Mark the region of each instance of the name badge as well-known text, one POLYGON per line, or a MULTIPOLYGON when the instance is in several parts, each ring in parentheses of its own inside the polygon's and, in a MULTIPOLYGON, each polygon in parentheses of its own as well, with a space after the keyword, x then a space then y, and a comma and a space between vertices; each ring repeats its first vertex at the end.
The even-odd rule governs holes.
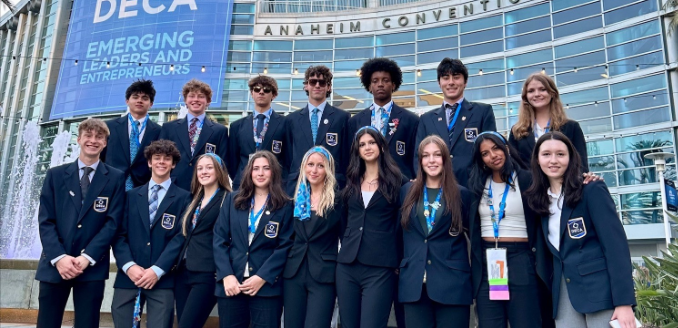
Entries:
POLYGON ((489 288, 489 300, 510 300, 509 291, 508 278, 507 257, 506 248, 486 248, 487 267, 489 288))
POLYGON ((162 217, 161 224, 162 228, 169 230, 173 229, 175 222, 176 217, 177 216, 165 213, 164 213, 162 217))
POLYGON ((478 135, 478 131, 477 128, 465 128, 464 131, 465 140, 468 142, 474 142, 478 135))
POLYGON ((404 156, 405 154, 405 148, 406 146, 405 142, 399 141, 397 141, 396 144, 396 153, 401 156, 404 156))
POLYGON ((266 237, 271 238, 275 238, 278 236, 279 224, 278 222, 272 221, 268 221, 270 222, 266 224, 264 233, 266 237))
POLYGON ((207 143, 205 147, 205 153, 216 153, 216 145, 208 143, 207 143))
POLYGON ((326 142, 328 146, 336 146, 338 143, 338 137, 337 133, 326 133, 326 142))
POLYGON ((571 219, 567 221, 568 233, 571 239, 580 239, 586 236, 587 232, 583 218, 584 217, 580 217, 578 218, 571 219))
POLYGON ((282 141, 273 140, 272 143, 272 152, 276 154, 277 154, 281 153, 282 149, 282 141))
POLYGON ((106 212, 108 208, 109 201, 109 197, 97 197, 95 201, 94 202, 93 207, 94 211, 101 213, 106 212))

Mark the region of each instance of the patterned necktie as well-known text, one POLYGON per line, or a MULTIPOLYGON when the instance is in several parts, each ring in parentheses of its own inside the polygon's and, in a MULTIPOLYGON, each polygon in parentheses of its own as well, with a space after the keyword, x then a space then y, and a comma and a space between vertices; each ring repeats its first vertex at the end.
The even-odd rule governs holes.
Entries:
POLYGON ((263 114, 258 114, 256 118, 257 118, 257 124, 256 131, 257 137, 262 139, 261 142, 262 144, 263 142, 263 137, 261 134, 264 128, 264 125, 266 116, 263 114))
POLYGON ((313 139, 313 143, 315 144, 317 139, 318 125, 318 115, 319 109, 315 107, 312 111, 311 120, 311 127, 313 139))
MULTIPOLYGON (((139 128, 140 122, 134 119, 132 126, 131 132, 129 140, 130 150, 130 163, 133 162, 138 152, 140 144, 140 139, 139 141, 140 133, 139 128)), ((130 174, 126 180, 126 192, 134 187, 133 182, 130 174)))
POLYGON ((387 132, 388 123, 389 119, 389 115, 383 107, 378 108, 381 112, 381 119, 382 123, 381 128, 381 132, 384 137, 386 136, 387 132))
POLYGON ((91 167, 86 167, 88 166, 81 168, 84 172, 80 180, 81 191, 83 203, 86 197, 88 189, 91 183, 89 178, 89 174, 95 170, 91 167))
POLYGON ((191 151, 192 155, 194 152, 197 141, 195 137, 197 133, 197 126, 198 118, 193 118, 189 127, 189 139, 191 151))
POLYGON ((454 132, 454 126, 450 127, 449 125, 452 121, 458 107, 458 103, 453 104, 455 105, 446 104, 445 106, 447 114, 448 130, 448 138, 450 141, 451 144, 454 132))
POLYGON ((154 222, 156 213, 158 208, 158 194, 159 190, 163 187, 160 185, 155 185, 152 187, 152 191, 149 200, 149 211, 150 225, 152 226, 154 222))

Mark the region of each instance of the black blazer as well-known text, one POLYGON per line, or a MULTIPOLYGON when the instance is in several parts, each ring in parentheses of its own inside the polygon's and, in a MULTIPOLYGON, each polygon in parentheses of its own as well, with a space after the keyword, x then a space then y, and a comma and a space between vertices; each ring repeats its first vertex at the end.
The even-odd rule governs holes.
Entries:
MULTIPOLYGON (((521 193, 522 205, 525 215, 526 227, 528 238, 528 243, 531 250, 535 255, 536 265, 536 271, 539 276, 545 283, 550 284, 552 268, 552 261, 550 253, 547 250, 541 230, 539 217, 529 206, 525 191, 532 185, 532 176, 530 172, 525 170, 517 170, 518 179, 514 182, 518 185, 521 193)), ((470 224, 470 233, 472 256, 473 288, 474 297, 477 297, 482 280, 482 275, 483 267, 487 264, 483 260, 482 238, 481 234, 479 209, 480 201, 482 196, 474 195, 471 205, 470 224)))
POLYGON ((218 155, 226 162, 228 142, 228 128, 216 122, 211 121, 206 115, 195 149, 195 153, 191 155, 190 143, 188 136, 188 124, 186 118, 179 119, 163 124, 159 138, 174 141, 181 154, 180 160, 172 171, 173 183, 186 190, 190 191, 190 187, 194 171, 194 167, 197 163, 197 158, 205 153, 208 146, 214 146, 214 152, 218 155))
MULTIPOLYGON (((578 122, 573 120, 569 120, 558 130, 570 139, 581 158, 582 162, 582 172, 589 172, 586 142, 583 132, 578 122)), ((515 136, 511 128, 508 141, 511 146, 517 150, 522 161, 529 167, 531 162, 531 157, 536 144, 533 131, 530 127, 528 131, 528 136, 518 139, 515 136)))
MULTIPOLYGON (((253 115, 251 112, 249 115, 237 120, 231 124, 231 134, 229 142, 228 159, 229 165, 229 174, 233 182, 233 190, 237 190, 240 184, 242 177, 242 173, 249 160, 249 156, 257 151, 253 131, 254 127, 253 122, 253 115)), ((265 134, 261 146, 261 150, 267 150, 272 152, 277 158, 283 170, 283 182, 287 177, 287 168, 284 166, 285 162, 285 153, 287 145, 285 126, 286 118, 273 110, 269 122, 268 129, 265 134)))
MULTIPOLYGON (((624 305, 636 305, 630 252, 625 232, 617 214, 614 202, 604 182, 596 181, 583 186, 582 200, 573 208, 563 204, 560 223, 560 246, 558 251, 547 241, 548 247, 553 255, 553 275, 551 287, 553 300, 553 318, 557 316, 561 277, 564 276, 570 300, 574 309, 581 313, 592 313, 624 305)), ((542 217, 543 236, 548 240, 548 217, 542 217)))
POLYGON ((123 219, 112 246, 117 265, 119 269, 115 281, 114 288, 138 288, 121 269, 125 264, 132 261, 144 268, 149 268, 154 265, 162 269, 165 273, 153 288, 174 288, 174 278, 171 271, 176 261, 182 245, 178 243, 171 243, 172 239, 181 232, 181 215, 190 201, 190 194, 174 184, 171 184, 157 210, 152 227, 149 223, 149 196, 148 183, 128 191, 123 219))
MULTIPOLYGON (((468 181, 470 169, 473 161, 472 157, 474 140, 477 135, 485 131, 496 131, 496 124, 494 114, 491 106, 483 103, 470 102, 464 99, 461 105, 461 111, 455 124, 454 132, 451 143, 448 135, 446 111, 444 107, 430 111, 422 115, 420 119, 416 135, 416 140, 415 145, 419 145, 424 138, 430 135, 438 135, 446 142, 451 155, 454 172, 459 184, 463 186, 468 186, 468 181)), ((418 155, 415 151, 414 164, 415 169, 418 169, 419 163, 418 155)))
POLYGON ((341 216, 343 212, 341 202, 338 198, 335 203, 334 208, 326 212, 324 217, 319 217, 314 226, 311 228, 312 232, 309 236, 306 232, 303 222, 294 217, 294 242, 288 257, 283 276, 286 280, 294 277, 305 259, 308 261, 308 266, 311 277, 316 281, 322 283, 334 283, 338 248, 339 237, 341 228, 341 216))
MULTIPOLYGON (((227 191, 220 189, 212 199, 201 211, 194 230, 190 221, 187 224, 187 237, 180 233, 176 235, 177 242, 181 243, 182 247, 178 259, 178 265, 184 260, 186 268, 191 271, 202 272, 216 272, 215 260, 213 254, 212 248, 214 232, 213 231, 223 200, 229 197, 227 191)), ((193 213, 196 207, 186 207, 185 211, 189 211, 188 221, 192 220, 193 213)))
POLYGON ((365 265, 378 267, 397 268, 402 257, 402 247, 400 235, 401 226, 399 222, 400 200, 396 199, 389 203, 378 189, 370 200, 366 209, 361 193, 353 194, 348 201, 343 203, 344 212, 342 216, 342 224, 343 236, 341 240, 341 248, 338 255, 338 263, 349 264, 357 261, 365 265))
POLYGON ((110 246, 122 217, 125 197, 125 179, 122 172, 102 162, 99 163, 93 177, 85 199, 82 199, 78 163, 74 162, 51 168, 47 171, 41 191, 38 218, 40 239, 43 247, 36 274, 36 280, 52 283, 59 283, 63 281, 57 269, 49 262, 63 254, 75 257, 85 253, 97 263, 87 268, 83 273, 74 279, 74 281, 96 281, 108 279, 110 262, 110 246))
MULTIPOLYGON (((400 302, 406 303, 419 301, 422 293, 424 272, 426 272, 426 284, 431 287, 427 291, 430 299, 436 302, 449 305, 465 305, 473 303, 473 294, 471 288, 471 277, 466 238, 463 233, 453 237, 449 233, 451 218, 451 214, 444 214, 438 219, 430 233, 424 231, 417 214, 417 207, 413 206, 410 216, 409 226, 402 229, 403 247, 404 252, 400 267, 398 290, 398 298, 400 302)), ((472 196, 466 188, 460 186, 464 230, 468 230, 468 217, 472 196)), ((411 183, 407 183, 401 190, 400 198, 402 203, 411 188, 411 183)))
POLYGON ((130 152, 128 126, 128 115, 119 118, 106 121, 110 134, 107 144, 100 156, 102 161, 119 170, 124 172, 125 178, 130 175, 135 188, 148 182, 151 178, 151 172, 148 166, 148 162, 144 155, 144 149, 154 141, 159 139, 161 128, 158 124, 149 119, 146 125, 141 144, 135 158, 130 161, 130 152))
POLYGON ((349 158, 349 153, 352 141, 349 137, 347 126, 350 116, 348 112, 326 104, 318 127, 317 140, 313 143, 309 117, 309 111, 307 106, 288 115, 286 128, 288 144, 285 148, 287 162, 285 166, 290 170, 286 187, 286 192, 293 197, 299 173, 302 159, 306 152, 315 145, 327 148, 335 161, 335 176, 341 190, 346 182, 345 173, 349 158))
POLYGON ((251 245, 249 243, 249 210, 239 210, 234 207, 235 192, 225 200, 220 213, 219 218, 214 230, 215 234, 213 250, 217 265, 217 283, 214 294, 219 297, 226 297, 222 281, 226 276, 234 275, 239 282, 243 282, 246 263, 249 263, 249 276, 257 275, 267 283, 258 291, 257 296, 282 296, 283 286, 280 277, 283 271, 289 250, 292 245, 292 236, 293 230, 292 217, 293 209, 291 201, 276 211, 265 211, 261 217, 251 245))
MULTIPOLYGON (((391 155, 400 169, 402 174, 409 179, 414 179, 416 176, 416 171, 412 164, 417 150, 416 137, 416 130, 419 123, 419 117, 410 111, 398 106, 394 102, 390 115, 389 124, 394 123, 394 119, 399 121, 395 133, 391 134, 390 126, 386 129, 389 131, 385 137, 389 147, 389 151, 391 155)), ((355 133, 362 127, 371 125, 371 106, 352 116, 348 122, 348 136, 354 143, 355 133)))

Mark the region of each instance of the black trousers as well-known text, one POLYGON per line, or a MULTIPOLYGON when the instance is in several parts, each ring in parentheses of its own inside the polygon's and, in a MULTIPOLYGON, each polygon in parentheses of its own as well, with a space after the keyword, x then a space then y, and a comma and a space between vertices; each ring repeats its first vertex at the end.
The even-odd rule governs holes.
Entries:
POLYGON ((509 275, 509 294, 510 300, 506 301, 489 300, 489 287, 486 260, 485 249, 495 247, 494 242, 483 242, 482 278, 477 301, 477 309, 479 320, 479 328, 505 328, 510 324, 511 328, 525 328, 542 327, 538 281, 535 264, 535 257, 527 242, 519 242, 513 243, 499 242, 498 247, 507 249, 507 263, 509 275))
POLYGON ((215 273, 209 272, 197 272, 188 270, 182 263, 175 279, 175 283, 174 294, 176 303, 177 317, 180 328, 199 327, 203 327, 216 303, 215 288, 216 282, 215 273))
POLYGON ((242 293, 232 297, 218 298, 219 324, 219 328, 276 328, 280 327, 280 323, 283 305, 283 300, 281 296, 268 297, 258 296, 249 296, 242 293))
POLYGON ((105 283, 103 280, 97 281, 91 281, 79 282, 71 280, 57 283, 40 282, 39 289, 39 309, 38 314, 37 327, 42 328, 61 328, 65 309, 72 288, 73 291, 73 299, 75 316, 74 325, 75 328, 85 328, 98 327, 99 325, 101 307, 103 299, 105 283))
MULTIPOLYGON (((141 316, 141 320, 146 322, 147 328, 171 328, 174 322, 174 293, 172 289, 162 289, 154 288, 149 290, 141 289, 140 307, 142 312, 145 303, 147 308, 147 313, 141 316)), ((133 318, 134 310, 138 289, 116 288, 115 287, 111 307, 111 312, 115 328, 129 328, 133 318)))
POLYGON ((405 324, 407 328, 468 328, 470 317, 470 305, 449 305, 436 302, 430 299, 427 292, 427 285, 423 284, 421 297, 418 301, 410 303, 403 303, 405 315, 405 324))
POLYGON ((322 327, 330 327, 336 299, 336 288, 334 283, 320 283, 313 279, 310 274, 308 268, 308 261, 305 259, 294 277, 284 280, 283 284, 284 288, 284 308, 285 314, 284 319, 285 327, 297 327, 301 328, 322 327))
POLYGON ((342 328, 386 328, 391 309, 397 284, 397 277, 393 268, 376 267, 365 265, 356 261, 350 264, 339 263, 337 267, 336 280, 339 309, 342 328))

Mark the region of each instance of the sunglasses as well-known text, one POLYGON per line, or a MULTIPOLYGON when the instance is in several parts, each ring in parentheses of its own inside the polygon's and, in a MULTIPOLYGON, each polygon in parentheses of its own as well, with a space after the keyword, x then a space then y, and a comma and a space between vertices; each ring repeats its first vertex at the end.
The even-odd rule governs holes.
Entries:
POLYGON ((266 87, 256 86, 252 88, 253 92, 258 93, 260 93, 262 90, 263 88, 263 92, 267 94, 272 92, 272 89, 268 87, 266 87))
POLYGON ((316 86, 316 84, 319 84, 321 88, 327 86, 327 81, 323 80, 315 79, 311 79, 307 81, 304 81, 304 85, 305 84, 312 86, 316 86))

